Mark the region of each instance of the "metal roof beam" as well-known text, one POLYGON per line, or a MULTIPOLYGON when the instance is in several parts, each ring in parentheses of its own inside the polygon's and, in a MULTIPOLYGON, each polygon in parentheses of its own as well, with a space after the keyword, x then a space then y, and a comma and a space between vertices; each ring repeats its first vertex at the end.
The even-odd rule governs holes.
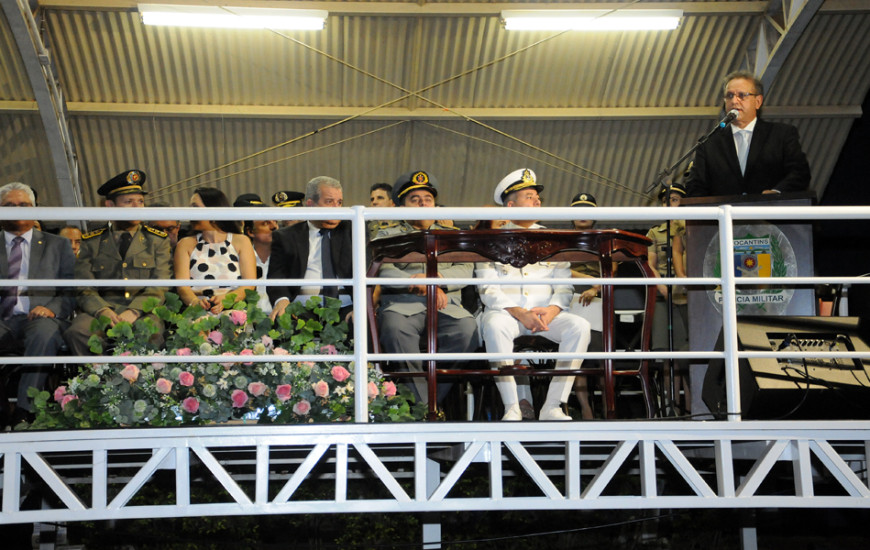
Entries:
POLYGON ((743 68, 752 72, 760 78, 765 90, 769 90, 786 60, 812 19, 823 4, 825 0, 770 0, 769 8, 760 22, 757 36, 749 46, 743 68))
MULTIPOLYGON (((361 109, 348 107, 329 107, 209 105, 148 104, 79 102, 68 102, 67 107, 68 116, 88 116, 182 117, 254 119, 258 118, 305 119, 339 119, 357 115, 361 109)), ((713 119, 720 114, 719 107, 695 107, 584 108, 456 108, 464 115, 481 120, 631 120, 654 119, 713 119)), ((765 108, 765 115, 782 118, 790 117, 809 118, 819 117, 830 118, 856 118, 862 116, 861 105, 841 106, 773 106, 765 108)), ((401 108, 385 108, 359 117, 368 120, 460 120, 457 115, 438 108, 405 109, 401 108)), ((36 102, 29 101, 0 101, 0 113, 31 113, 37 110, 36 102)))
MULTIPOLYGON (((501 11, 508 9, 542 9, 541 4, 533 2, 515 3, 451 2, 429 3, 425 2, 293 1, 247 0, 233 0, 233 6, 326 10, 335 15, 399 16, 478 16, 499 15, 501 11)), ((767 0, 748 0, 731 2, 666 2, 653 4, 655 9, 681 9, 687 14, 762 14, 767 8, 767 0)), ((135 0, 39 0, 40 7, 54 9, 121 10, 135 10, 139 2, 135 0)), ((627 4, 623 2, 571 2, 548 6, 553 9, 617 10, 650 9, 650 4, 627 4)), ((155 0, 155 3, 183 5, 214 6, 227 5, 226 0, 155 0)))
POLYGON ((66 206, 83 206, 81 190, 78 178, 78 168, 69 130, 64 117, 64 101, 54 76, 49 55, 40 38, 33 15, 24 0, 0 0, 0 5, 6 17, 31 85, 49 146, 49 150, 54 167, 61 205, 66 206))
MULTIPOLYGON (((291 8, 326 10, 335 15, 396 16, 477 16, 498 15, 504 9, 541 9, 541 4, 535 2, 513 3, 451 2, 428 3, 422 2, 301 1, 234 0, 232 5, 250 7, 291 8)), ((730 2, 682 2, 642 3, 629 6, 618 2, 572 2, 553 5, 553 9, 649 9, 652 5, 657 9, 682 9, 686 15, 761 14, 767 12, 770 3, 766 0, 746 0, 730 2)), ((123 10, 136 10, 137 0, 39 0, 41 8, 54 9, 123 10)), ((865 13, 870 11, 870 4, 864 0, 826 0, 821 10, 826 13, 865 13)), ((226 0, 160 0, 156 3, 173 4, 226 5, 226 0)))

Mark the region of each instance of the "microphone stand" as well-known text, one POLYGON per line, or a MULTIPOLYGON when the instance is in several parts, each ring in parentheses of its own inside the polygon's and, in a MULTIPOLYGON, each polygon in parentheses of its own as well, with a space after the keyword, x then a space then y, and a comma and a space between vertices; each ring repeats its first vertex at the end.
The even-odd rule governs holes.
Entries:
POLYGON ((662 170, 646 190, 645 193, 648 197, 657 187, 659 187, 665 179, 671 176, 676 169, 692 155, 693 155, 698 148, 709 140, 715 133, 724 127, 717 124, 717 126, 707 134, 699 139, 694 145, 673 164, 669 167, 662 170))
MULTIPOLYGON (((651 192, 660 186, 681 165, 702 145, 708 141, 716 132, 725 127, 727 123, 723 126, 718 124, 709 133, 702 137, 672 165, 662 170, 644 193, 649 196, 651 192)), ((675 367, 673 358, 669 356, 666 366, 669 377, 667 392, 668 396, 664 412, 665 416, 676 416, 675 375, 675 367)), ((668 349, 672 354, 674 350, 673 317, 673 285, 668 283, 666 301, 667 321, 668 349)), ((666 278, 673 278, 673 252, 671 232, 671 220, 669 217, 666 221, 666 278)), ((669 201, 670 191, 665 199, 669 201)))

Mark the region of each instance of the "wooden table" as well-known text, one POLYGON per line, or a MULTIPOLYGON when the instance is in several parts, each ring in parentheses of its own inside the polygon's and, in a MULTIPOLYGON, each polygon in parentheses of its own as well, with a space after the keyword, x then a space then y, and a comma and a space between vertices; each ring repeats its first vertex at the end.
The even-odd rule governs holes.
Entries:
MULTIPOLYGON (((647 262, 647 250, 652 240, 637 234, 616 229, 598 230, 498 229, 494 230, 424 230, 373 240, 370 244, 373 259, 368 271, 368 277, 375 277, 383 263, 425 263, 427 277, 437 278, 438 262, 500 262, 519 268, 542 261, 597 262, 601 265, 601 278, 612 278, 614 262, 634 262, 645 277, 656 277, 647 262)), ((567 370, 535 371, 534 375, 601 375, 604 379, 603 403, 607 418, 615 418, 615 376, 629 374, 640 377, 648 416, 653 417, 654 410, 648 376, 648 360, 642 360, 639 370, 615 371, 612 359, 606 358, 603 369, 594 368, 567 370)), ((510 369, 481 371, 437 369, 435 360, 427 360, 426 365, 430 419, 436 416, 437 374, 492 376, 511 374, 510 369)), ((602 284, 603 317, 603 347, 605 352, 614 352, 614 318, 613 285, 602 284)), ((437 317, 435 284, 427 286, 427 320, 426 349, 429 354, 437 352, 437 317)), ((641 351, 649 351, 655 296, 655 284, 647 286, 645 310, 641 339, 641 351)), ((375 314, 372 301, 373 286, 368 286, 368 317, 372 338, 372 349, 375 354, 380 352, 375 314)))

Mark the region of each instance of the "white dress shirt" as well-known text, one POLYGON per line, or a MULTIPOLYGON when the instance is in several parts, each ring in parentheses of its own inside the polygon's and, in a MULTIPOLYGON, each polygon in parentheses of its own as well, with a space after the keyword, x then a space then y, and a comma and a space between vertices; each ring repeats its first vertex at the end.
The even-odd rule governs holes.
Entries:
MULTIPOLYGON (((319 279, 323 277, 322 266, 322 240, 324 236, 320 234, 320 229, 307 221, 309 229, 309 251, 306 271, 303 277, 305 279, 319 279)), ((304 303, 313 295, 320 295, 322 286, 302 286, 295 300, 304 303)), ((352 300, 349 294, 339 294, 338 298, 341 300, 341 307, 351 305, 352 300)))

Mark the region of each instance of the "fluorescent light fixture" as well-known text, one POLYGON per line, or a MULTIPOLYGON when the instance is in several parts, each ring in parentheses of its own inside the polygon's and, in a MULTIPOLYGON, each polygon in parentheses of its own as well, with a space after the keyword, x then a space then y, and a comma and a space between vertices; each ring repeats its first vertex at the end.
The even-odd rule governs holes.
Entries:
POLYGON ((299 30, 322 30, 329 12, 322 10, 307 10, 221 6, 193 6, 162 4, 139 4, 138 8, 144 24, 150 25, 220 28, 262 29, 299 30))
POLYGON ((567 30, 602 31, 627 30, 671 30, 676 29, 683 14, 682 10, 637 10, 507 10, 500 12, 506 30, 562 31, 567 30))

